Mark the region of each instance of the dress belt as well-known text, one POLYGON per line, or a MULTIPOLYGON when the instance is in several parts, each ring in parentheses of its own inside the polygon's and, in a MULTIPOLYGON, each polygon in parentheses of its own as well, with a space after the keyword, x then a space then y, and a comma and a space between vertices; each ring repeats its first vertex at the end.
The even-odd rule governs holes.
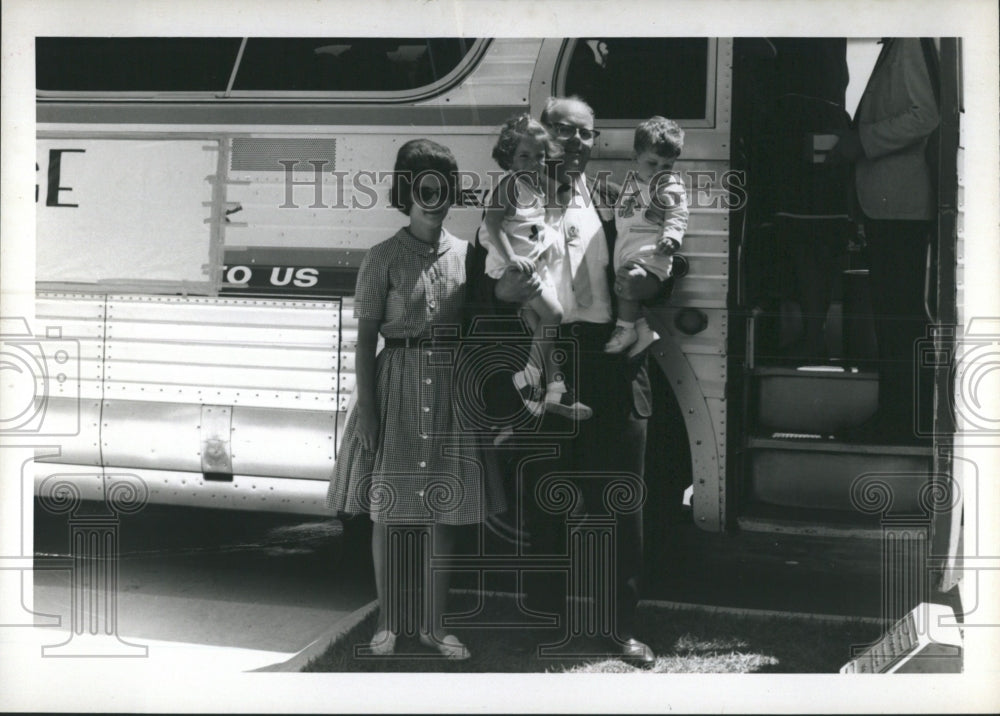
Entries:
POLYGON ((440 343, 431 337, 418 337, 396 338, 384 338, 384 344, 385 348, 406 348, 435 347, 440 343))

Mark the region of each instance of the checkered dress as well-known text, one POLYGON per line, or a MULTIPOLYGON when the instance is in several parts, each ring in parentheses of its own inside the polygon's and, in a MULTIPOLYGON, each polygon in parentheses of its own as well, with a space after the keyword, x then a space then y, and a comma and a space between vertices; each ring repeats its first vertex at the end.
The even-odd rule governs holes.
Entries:
MULTIPOLYGON (((350 413, 326 500, 329 508, 342 513, 369 513, 373 521, 384 523, 419 523, 474 524, 505 508, 499 469, 482 458, 476 438, 461 430, 454 401, 454 342, 450 346, 385 347, 376 358, 376 393, 380 412, 378 449, 374 452, 363 449, 356 435, 357 411, 350 413)), ((431 339, 433 326, 459 326, 465 297, 465 258, 468 244, 443 231, 437 247, 418 241, 404 228, 391 238, 371 248, 360 266, 355 301, 355 318, 380 320, 380 333, 387 338, 431 339)))

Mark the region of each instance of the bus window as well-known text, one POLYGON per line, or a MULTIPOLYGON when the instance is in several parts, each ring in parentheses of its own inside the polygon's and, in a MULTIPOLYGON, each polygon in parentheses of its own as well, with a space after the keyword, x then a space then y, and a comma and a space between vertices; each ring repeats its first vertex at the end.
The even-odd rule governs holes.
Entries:
POLYGON ((233 89, 237 91, 336 91, 394 92, 411 90, 434 83, 455 69, 472 47, 474 40, 462 38, 440 39, 414 38, 250 38, 247 43, 233 89))
POLYGON ((73 92, 221 92, 225 90, 241 43, 240 38, 162 38, 138 37, 120 38, 98 37, 41 37, 36 39, 36 81, 38 90, 73 92))
POLYGON ((678 120, 708 120, 708 96, 709 42, 707 38, 581 38, 575 42, 565 75, 564 94, 581 96, 592 106, 603 125, 614 126, 616 120, 627 120, 629 124, 654 115, 662 115, 678 120))

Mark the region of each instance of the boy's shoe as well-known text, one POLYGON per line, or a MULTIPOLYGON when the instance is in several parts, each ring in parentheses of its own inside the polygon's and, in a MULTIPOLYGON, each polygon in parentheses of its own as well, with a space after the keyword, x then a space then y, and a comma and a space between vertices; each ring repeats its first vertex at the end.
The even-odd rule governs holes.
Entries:
POLYGON ((574 391, 566 388, 562 382, 551 384, 545 396, 544 407, 546 411, 576 421, 589 419, 594 414, 591 408, 577 401, 574 391))
POLYGON ((659 334, 651 328, 645 318, 641 318, 636 321, 635 326, 637 338, 629 350, 628 356, 633 357, 639 354, 660 338, 659 334))
POLYGON ((543 411, 542 401, 544 396, 540 385, 529 382, 526 372, 523 370, 513 374, 512 379, 516 389, 526 408, 533 416, 540 416, 543 411))
POLYGON ((615 328, 609 340, 603 349, 607 353, 615 354, 620 353, 636 342, 638 336, 634 326, 625 326, 618 324, 615 328))

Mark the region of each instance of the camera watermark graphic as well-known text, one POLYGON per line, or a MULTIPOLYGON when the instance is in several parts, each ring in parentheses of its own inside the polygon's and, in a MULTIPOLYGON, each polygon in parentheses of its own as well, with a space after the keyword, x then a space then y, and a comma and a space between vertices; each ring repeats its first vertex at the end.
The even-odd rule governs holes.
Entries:
MULTIPOLYGON (((416 341, 421 353, 419 395, 427 394, 428 401, 421 404, 418 419, 420 433, 429 437, 458 439, 462 436, 492 437, 502 430, 515 431, 519 438, 563 438, 575 436, 579 430, 577 422, 568 419, 547 417, 543 412, 532 412, 518 394, 512 377, 528 363, 532 348, 532 334, 521 319, 478 317, 465 332, 459 326, 435 325, 430 336, 416 341), (442 421, 429 403, 439 381, 448 381, 451 386, 457 425, 442 421)), ((572 334, 561 334, 553 340, 552 358, 567 388, 578 393, 580 341, 572 334)))
POLYGON ((77 340, 64 337, 62 326, 48 325, 40 335, 33 332, 25 318, 0 318, 0 386, 3 390, 4 399, 0 405, 0 438, 29 436, 48 437, 77 435, 80 431, 80 344, 77 340))
MULTIPOLYGON (((42 557, 35 555, 25 543, 29 521, 25 519, 34 485, 34 458, 22 456, 20 468, 20 492, 10 491, 13 498, 6 507, 18 507, 20 520, 15 523, 17 530, 8 534, 20 537, 20 554, 0 554, 0 630, 7 628, 36 627, 40 628, 59 627, 63 622, 61 615, 36 611, 29 606, 25 597, 29 588, 28 576, 42 571, 67 572, 71 567, 71 560, 63 556, 46 555, 42 557)), ((36 458, 58 456, 60 452, 58 447, 17 444, 5 441, 0 445, 0 449, 28 448, 24 451, 36 458)), ((4 475, 9 485, 15 481, 8 475, 4 475)), ((4 527, 10 527, 11 523, 4 523, 4 527)))
POLYGON ((954 433, 961 435, 966 445, 995 444, 1000 436, 1000 402, 996 398, 1000 393, 1000 318, 978 317, 970 320, 964 332, 956 326, 932 326, 926 337, 915 344, 915 358, 918 369, 914 384, 916 413, 915 428, 930 425, 929 416, 920 413, 931 409, 933 402, 920 394, 930 383, 926 374, 944 370, 952 391, 937 392, 941 399, 947 401, 954 424, 939 426, 935 433, 939 435, 954 433))

